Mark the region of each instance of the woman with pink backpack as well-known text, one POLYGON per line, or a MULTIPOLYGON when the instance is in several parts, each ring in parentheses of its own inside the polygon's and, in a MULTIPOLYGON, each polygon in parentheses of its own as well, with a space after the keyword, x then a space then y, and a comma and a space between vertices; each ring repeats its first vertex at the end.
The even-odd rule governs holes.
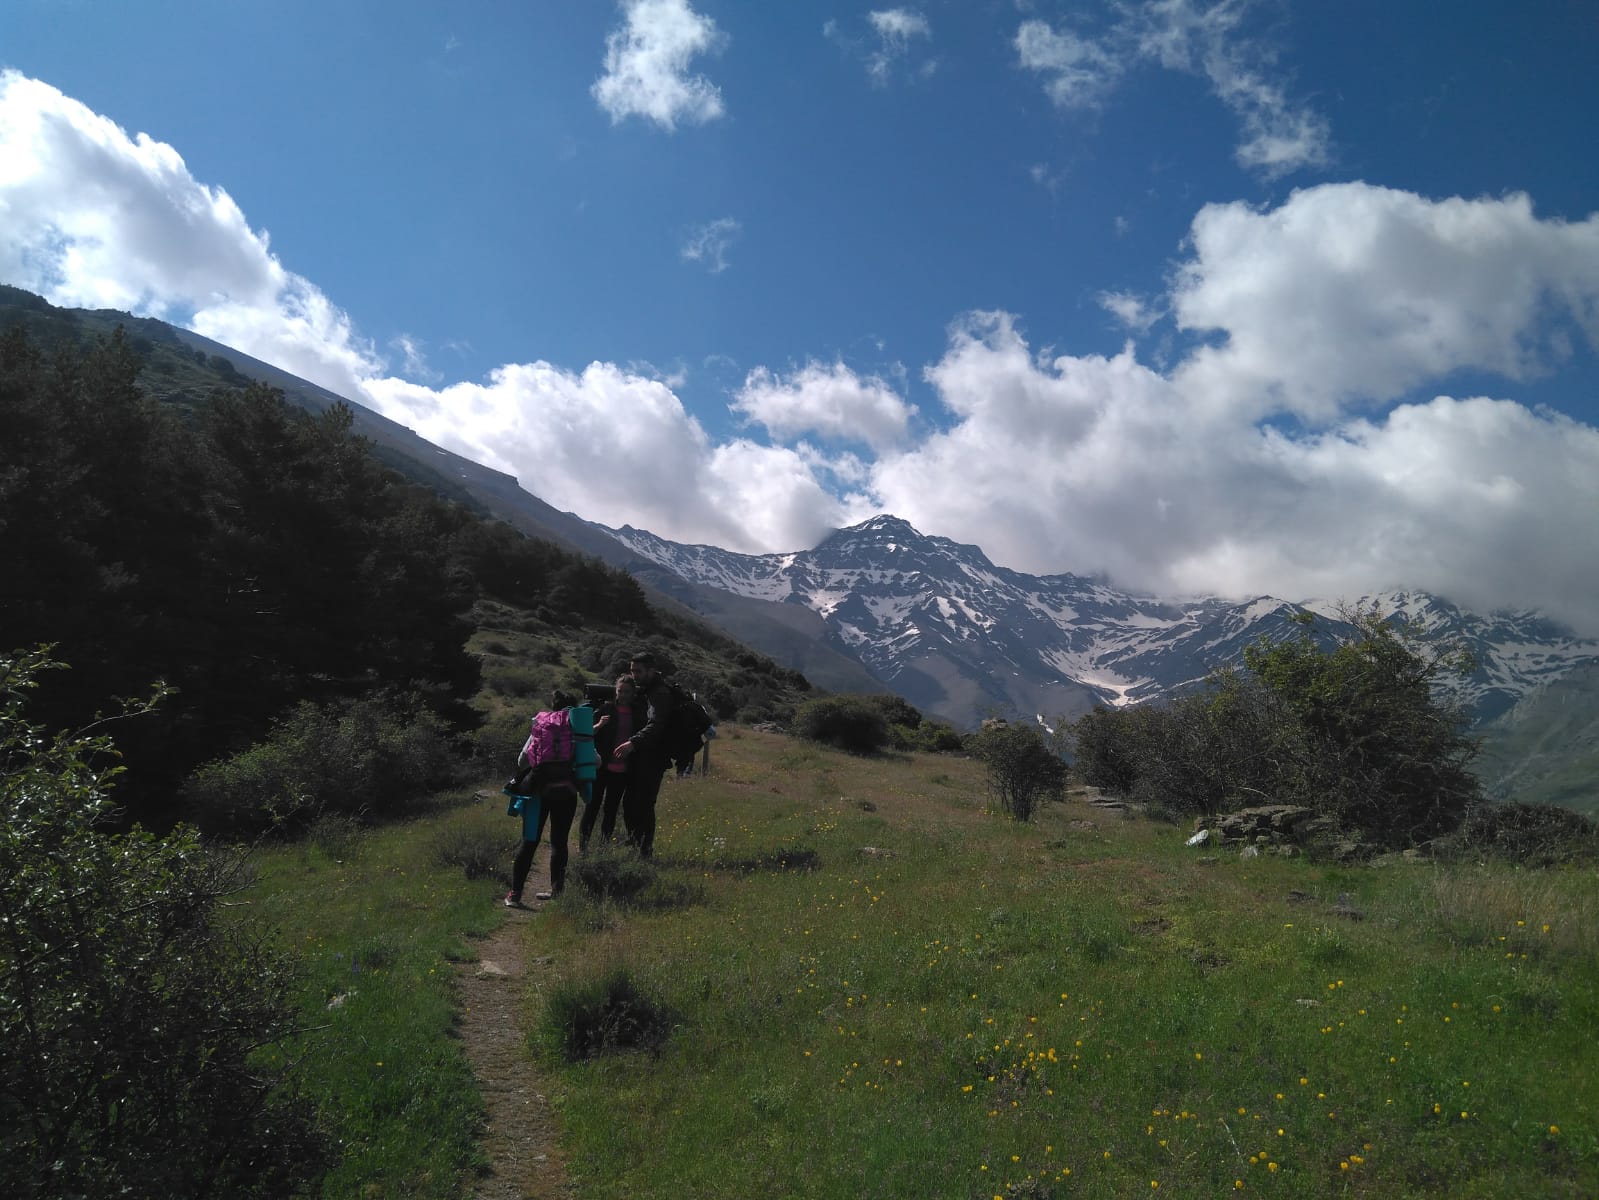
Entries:
POLYGON ((547 900, 563 890, 569 852, 568 841, 578 802, 578 791, 574 769, 574 741, 569 712, 574 699, 558 689, 550 697, 549 710, 535 714, 518 761, 518 774, 504 787, 511 800, 508 812, 522 819, 523 841, 513 865, 512 885, 504 900, 506 907, 521 907, 524 886, 546 823, 550 826, 550 863, 551 891, 537 893, 534 899, 547 900))

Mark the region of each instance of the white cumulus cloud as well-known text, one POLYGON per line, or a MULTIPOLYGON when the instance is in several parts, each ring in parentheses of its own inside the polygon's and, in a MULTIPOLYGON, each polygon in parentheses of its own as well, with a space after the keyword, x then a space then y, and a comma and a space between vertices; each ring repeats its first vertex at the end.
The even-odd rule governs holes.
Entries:
POLYGON ((862 377, 840 361, 830 364, 811 362, 784 378, 763 367, 750 372, 732 406, 734 410, 757 422, 781 439, 810 433, 835 442, 863 444, 878 449, 904 441, 914 409, 886 381, 876 376, 862 377))
POLYGON ((1160 318, 1160 313, 1154 309, 1142 298, 1128 292, 1101 292, 1097 298, 1097 303, 1128 329, 1137 332, 1145 332, 1160 318))
POLYGON ((606 362, 572 372, 542 361, 500 367, 485 381, 432 388, 393 378, 367 380, 362 389, 371 406, 436 444, 517 477, 523 487, 555 506, 610 525, 644 524, 661 532, 653 515, 670 513, 668 537, 757 551, 799 528, 818 533, 840 506, 823 491, 796 451, 736 441, 715 446, 668 385, 606 362))
POLYGON ((1425 382, 1464 368, 1490 371, 1511 380, 1527 379, 1561 358, 1573 327, 1599 345, 1599 214, 1577 223, 1540 220, 1525 194, 1496 199, 1426 199, 1412 193, 1351 182, 1298 191, 1276 209, 1258 210, 1239 203, 1206 205, 1194 219, 1191 232, 1192 256, 1180 269, 1174 295, 1177 323, 1187 329, 1225 334, 1222 344, 1198 351, 1183 370, 1192 388, 1261 413, 1278 410, 1324 421, 1349 403, 1390 400, 1425 382))
POLYGON ((680 122, 705 123, 725 115, 720 89, 703 76, 690 73, 692 59, 700 55, 720 53, 728 40, 712 19, 696 12, 686 0, 624 0, 624 25, 607 36, 604 72, 591 88, 594 98, 615 124, 631 116, 643 117, 670 131, 680 122))
POLYGON ((351 393, 359 379, 381 369, 374 347, 356 335, 350 319, 310 282, 288 271, 270 251, 267 236, 252 229, 228 193, 195 181, 177 150, 142 133, 134 136, 47 84, 9 70, 0 73, 0 279, 37 292, 58 305, 115 308, 174 321, 341 393, 351 393))
MULTIPOLYGON (((931 39, 932 30, 927 18, 917 10, 905 8, 871 11, 867 17, 878 39, 878 44, 867 60, 868 73, 874 83, 882 86, 888 83, 896 67, 910 55, 912 39, 931 39)), ((930 73, 930 64, 924 64, 923 73, 930 73)))
MULTIPOLYGON (((838 524, 888 510, 933 533, 981 544, 997 561, 1034 572, 1105 571, 1119 582, 1167 593, 1353 595, 1395 585, 1429 589, 1478 607, 1535 607, 1599 635, 1599 429, 1514 398, 1518 384, 1558 370, 1582 342, 1599 348, 1599 219, 1543 219, 1528 196, 1436 199, 1358 182, 1297 190, 1272 207, 1212 203, 1197 210, 1165 295, 1102 290, 1098 302, 1134 330, 1157 312, 1175 321, 1170 365, 1144 362, 1132 344, 1108 355, 1037 350, 1019 315, 998 311, 962 315, 918 380, 935 399, 914 406, 906 378, 860 374, 840 361, 749 371, 729 407, 766 435, 713 437, 653 369, 595 362, 580 370, 540 361, 504 365, 479 382, 433 383, 395 378, 331 299, 283 265, 226 192, 195 180, 174 148, 123 130, 41 82, 0 72, 0 278, 65 305, 114 306, 184 324, 371 406, 445 447, 511 473, 545 501, 611 525, 641 524, 666 537, 750 551, 802 549, 838 524)), ((411 373, 424 372, 418 342, 394 342, 411 373)))

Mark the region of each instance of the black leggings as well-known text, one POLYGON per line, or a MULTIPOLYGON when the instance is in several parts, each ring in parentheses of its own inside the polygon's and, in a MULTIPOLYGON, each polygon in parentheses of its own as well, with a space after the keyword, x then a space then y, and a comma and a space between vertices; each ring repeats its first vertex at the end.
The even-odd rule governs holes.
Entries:
POLYGON ((584 808, 579 827, 579 843, 581 848, 586 848, 598 820, 603 840, 609 841, 613 838, 619 807, 623 803, 629 780, 629 772, 618 772, 601 769, 594 783, 592 796, 584 808))
POLYGON ((551 892, 558 895, 563 889, 569 852, 568 842, 570 830, 576 813, 578 794, 572 783, 548 785, 542 790, 540 815, 533 839, 524 841, 513 864, 512 894, 519 899, 531 868, 535 852, 547 821, 549 826, 551 851, 550 862, 551 892))

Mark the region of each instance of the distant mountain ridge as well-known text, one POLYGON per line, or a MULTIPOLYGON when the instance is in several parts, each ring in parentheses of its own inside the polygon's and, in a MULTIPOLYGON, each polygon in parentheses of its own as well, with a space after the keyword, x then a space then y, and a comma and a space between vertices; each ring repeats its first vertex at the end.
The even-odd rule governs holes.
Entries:
MULTIPOLYGON (((1118 591, 1102 581, 1070 574, 1037 577, 995 566, 977 547, 925 535, 889 515, 836 531, 811 551, 747 556, 707 546, 685 546, 628 526, 616 531, 561 511, 521 488, 516 479, 434 445, 356 402, 354 430, 372 441, 379 456, 411 478, 528 532, 626 569, 644 584, 653 603, 695 615, 832 692, 895 691, 921 708, 968 728, 992 711, 1071 718, 1097 703, 1128 704, 1170 696, 1198 683, 1217 664, 1237 660, 1250 641, 1292 632, 1291 618, 1304 608, 1337 623, 1337 604, 1313 599, 1297 605, 1276 598, 1167 600, 1118 591)), ((1480 664, 1458 692, 1489 739, 1480 772, 1496 797, 1544 799, 1599 813, 1599 643, 1578 639, 1536 612, 1477 614, 1423 593, 1394 592, 1355 600, 1401 613, 1427 631, 1462 641, 1480 664)), ((150 374, 140 381, 152 396, 180 398, 191 385, 217 386, 205 365, 269 383, 295 404, 317 412, 344 398, 214 341, 156 320, 108 310, 57 309, 28 291, 0 285, 0 325, 28 328, 66 322, 85 336, 105 335, 121 324, 134 339, 182 347, 198 376, 150 374)))
MULTIPOLYGON (((884 515, 833 533, 809 551, 749 556, 709 546, 685 546, 632 527, 608 530, 626 549, 693 584, 757 601, 805 607, 823 620, 833 645, 857 659, 880 681, 918 706, 969 727, 991 710, 1073 718, 1097 703, 1123 705, 1171 697, 1197 684, 1217 666, 1241 660, 1243 648, 1260 638, 1290 636, 1296 615, 1309 610, 1324 619, 1331 633, 1347 629, 1334 602, 1311 600, 1296 603, 1268 596, 1242 601, 1205 597, 1177 601, 1124 592, 1097 580, 1071 574, 1034 576, 994 565, 978 547, 922 534, 900 518, 884 515)), ((1489 720, 1581 663, 1599 663, 1599 642, 1580 640, 1535 612, 1473 614, 1439 597, 1413 592, 1395 592, 1355 599, 1355 606, 1376 605, 1474 653, 1478 668, 1457 685, 1459 697, 1477 720, 1489 720)))

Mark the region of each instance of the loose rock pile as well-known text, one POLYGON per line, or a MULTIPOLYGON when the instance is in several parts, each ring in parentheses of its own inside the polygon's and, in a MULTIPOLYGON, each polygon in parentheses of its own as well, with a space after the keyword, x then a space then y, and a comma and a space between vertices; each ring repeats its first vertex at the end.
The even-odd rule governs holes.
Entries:
POLYGON ((1272 804, 1201 818, 1196 824, 1196 832, 1189 845, 1210 847, 1236 846, 1245 857, 1268 853, 1283 856, 1292 856, 1311 851, 1338 861, 1362 861, 1373 856, 1377 848, 1343 837, 1332 819, 1303 806, 1272 804))

